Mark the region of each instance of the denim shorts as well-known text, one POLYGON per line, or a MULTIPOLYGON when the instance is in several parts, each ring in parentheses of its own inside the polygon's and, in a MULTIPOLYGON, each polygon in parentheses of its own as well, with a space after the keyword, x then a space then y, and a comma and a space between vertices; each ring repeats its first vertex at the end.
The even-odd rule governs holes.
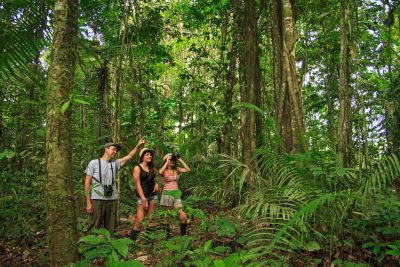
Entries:
MULTIPOLYGON (((158 203, 158 196, 157 194, 155 195, 150 197, 146 197, 146 199, 148 203, 149 204, 152 200, 156 203, 158 203)), ((136 204, 137 202, 137 205, 142 205, 142 201, 140 197, 137 197, 136 201, 137 200, 136 204)))

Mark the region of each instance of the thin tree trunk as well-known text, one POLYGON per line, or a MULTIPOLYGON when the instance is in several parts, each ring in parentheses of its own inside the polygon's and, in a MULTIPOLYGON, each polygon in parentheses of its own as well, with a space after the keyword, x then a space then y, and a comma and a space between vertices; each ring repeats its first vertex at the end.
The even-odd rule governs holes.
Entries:
POLYGON ((335 88, 332 74, 328 74, 328 76, 326 86, 327 106, 327 131, 328 139, 333 147, 336 148, 336 133, 334 125, 335 125, 334 118, 334 103, 333 92, 335 88))
POLYGON ((110 132, 110 114, 108 106, 109 92, 108 80, 109 74, 108 64, 107 60, 104 60, 100 68, 99 73, 99 86, 98 88, 100 100, 100 111, 97 118, 98 124, 98 132, 99 146, 100 146, 109 140, 104 140, 103 136, 108 136, 110 132))
MULTIPOLYGON (((132 72, 131 77, 131 83, 130 100, 131 110, 130 117, 131 127, 131 131, 133 138, 138 137, 140 132, 136 130, 137 125, 138 111, 137 105, 139 101, 139 99, 137 91, 139 81, 137 73, 138 72, 137 68, 137 64, 135 62, 132 54, 129 55, 129 60, 132 72)), ((130 51, 133 48, 129 48, 130 51)))
POLYGON ((179 126, 178 124, 179 133, 182 129, 182 128, 184 121, 184 114, 183 103, 184 99, 183 97, 184 93, 184 89, 182 85, 180 85, 179 88, 179 101, 178 105, 179 109, 179 126))
POLYGON ((351 147, 352 129, 351 106, 351 100, 352 94, 349 82, 350 74, 348 42, 348 38, 349 12, 347 0, 340 0, 341 16, 340 23, 341 27, 340 34, 340 57, 339 80, 339 103, 340 101, 339 117, 338 150, 340 158, 344 167, 351 166, 351 147))
POLYGON ((77 234, 72 171, 72 140, 71 131, 72 127, 71 120, 72 111, 70 107, 65 112, 61 114, 61 104, 67 102, 74 85, 75 76, 76 46, 78 10, 78 0, 58 0, 55 5, 54 14, 54 34, 52 48, 52 61, 49 70, 47 90, 47 124, 46 147, 47 177, 46 190, 48 235, 51 266, 64 266, 77 260, 77 234))
POLYGON ((229 156, 231 156, 232 125, 232 109, 233 89, 236 81, 235 76, 237 61, 237 46, 239 43, 238 29, 239 23, 238 4, 238 0, 232 0, 232 40, 230 52, 229 54, 230 56, 227 75, 226 78, 225 104, 225 111, 226 121, 224 127, 223 133, 224 137, 224 153, 229 156))
POLYGON ((111 132, 110 136, 112 141, 118 143, 120 142, 120 136, 121 120, 120 122, 121 114, 121 90, 122 68, 122 56, 121 54, 117 60, 117 66, 114 67, 112 71, 111 87, 112 91, 112 108, 111 119, 110 124, 111 132))
POLYGON ((337 90, 337 82, 334 76, 336 65, 335 61, 332 56, 328 46, 328 42, 326 34, 326 28, 322 25, 322 30, 324 41, 324 54, 327 55, 326 65, 327 73, 327 77, 324 83, 325 85, 326 96, 327 106, 327 134, 330 144, 336 152, 336 136, 334 116, 335 109, 334 108, 334 94, 337 90))
MULTIPOLYGON (((263 110, 263 97, 261 87, 261 74, 260 59, 260 55, 261 51, 257 40, 256 46, 255 61, 256 59, 255 66, 255 75, 254 79, 255 85, 254 84, 255 94, 254 105, 263 110)), ((262 147, 265 143, 264 136, 264 125, 263 116, 264 115, 259 112, 255 112, 255 135, 256 133, 255 147, 258 148, 262 147)))

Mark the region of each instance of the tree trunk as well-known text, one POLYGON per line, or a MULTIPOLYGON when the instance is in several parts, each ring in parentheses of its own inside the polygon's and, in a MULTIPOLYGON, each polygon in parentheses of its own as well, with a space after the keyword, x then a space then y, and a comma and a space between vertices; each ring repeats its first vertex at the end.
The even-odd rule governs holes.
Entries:
POLYGON ((283 60, 287 89, 289 93, 292 117, 293 137, 294 137, 293 144, 295 151, 302 153, 308 151, 308 142, 306 138, 306 131, 304 121, 304 114, 302 105, 300 88, 297 77, 295 57, 296 39, 294 17, 293 12, 294 6, 294 0, 284 0, 283 12, 284 16, 284 27, 283 60))
POLYGON ((323 25, 322 29, 324 41, 324 52, 326 56, 327 54, 326 67, 327 77, 324 83, 325 85, 326 96, 327 106, 327 134, 330 144, 336 152, 336 136, 334 114, 335 111, 334 106, 334 92, 337 92, 337 77, 335 76, 337 64, 332 54, 328 44, 326 29, 323 25))
MULTIPOLYGON (((291 1, 281 0, 275 0, 271 2, 272 24, 272 32, 274 53, 275 69, 274 77, 275 97, 275 116, 278 134, 283 140, 284 149, 286 153, 292 153, 296 152, 301 153, 308 150, 308 142, 305 135, 306 135, 300 89, 298 83, 295 62, 295 41, 294 21, 291 1)), ((279 143, 276 148, 277 153, 283 153, 279 143)))
POLYGON ((388 126, 387 136, 388 140, 388 153, 394 153, 400 159, 400 102, 399 100, 400 90, 398 86, 396 88, 393 78, 392 68, 393 62, 392 55, 393 51, 392 44, 392 27, 395 21, 394 15, 397 5, 393 4, 394 5, 390 6, 387 14, 386 24, 387 28, 387 40, 385 48, 386 48, 388 55, 388 71, 390 88, 389 89, 389 101, 393 101, 394 110, 388 111, 385 112, 387 116, 385 116, 386 120, 389 121, 388 126))
MULTIPOLYGON (((256 104, 255 97, 260 85, 259 77, 257 74, 257 62, 259 65, 259 60, 257 60, 258 53, 257 28, 257 19, 256 4, 255 0, 245 1, 245 19, 244 42, 244 86, 241 94, 242 102, 246 102, 252 104, 256 104)), ((254 138, 255 134, 255 114, 253 110, 248 108, 245 108, 242 119, 243 139, 243 162, 251 168, 256 166, 255 165, 252 159, 252 153, 255 147, 255 142, 254 138)), ((250 183, 251 181, 247 179, 246 183, 250 183)))
POLYGON ((331 145, 336 149, 336 136, 334 116, 334 102, 333 91, 335 87, 332 74, 329 74, 327 80, 326 86, 327 106, 327 131, 328 139, 331 145))
POLYGON ((352 129, 351 106, 351 99, 352 95, 351 88, 349 84, 350 73, 348 43, 348 38, 349 12, 347 0, 340 0, 341 16, 340 23, 341 27, 340 32, 340 56, 339 79, 339 103, 340 101, 339 117, 338 150, 341 161, 344 167, 348 167, 351 166, 351 147, 352 129))
POLYGON ((55 5, 54 14, 54 34, 51 52, 53 57, 49 69, 47 91, 47 127, 46 144, 47 178, 46 189, 48 237, 51 266, 64 266, 77 260, 77 232, 74 199, 72 167, 72 142, 71 131, 72 127, 71 120, 72 111, 70 107, 62 114, 60 106, 68 100, 74 86, 75 74, 75 63, 78 10, 78 0, 58 0, 55 5))
MULTIPOLYGON (((263 110, 263 97, 261 89, 261 78, 260 55, 261 52, 257 40, 256 46, 255 61, 256 59, 255 66, 255 75, 254 80, 255 84, 254 86, 255 92, 254 97, 255 97, 254 101, 254 105, 263 110)), ((255 140, 255 147, 258 148, 262 147, 265 143, 264 124, 263 117, 263 113, 262 115, 259 111, 255 112, 255 135, 256 133, 255 140)), ((257 25, 257 20, 256 23, 257 25)))
MULTIPOLYGON (((283 129, 285 129, 283 126, 283 118, 289 118, 283 113, 290 114, 290 110, 285 112, 285 96, 283 82, 283 68, 282 64, 283 52, 283 24, 282 20, 283 16, 282 11, 282 4, 280 0, 273 0, 270 7, 271 11, 272 37, 273 48, 274 76, 273 80, 274 82, 275 106, 275 115, 276 127, 278 135, 282 138, 284 133, 283 129)), ((287 139, 285 136, 283 141, 290 141, 290 144, 285 144, 286 152, 289 152, 289 150, 292 146, 291 142, 293 138, 287 139)), ((276 144, 276 153, 281 154, 281 148, 280 144, 276 144)), ((291 133, 291 128, 287 128, 289 130, 285 133, 291 133)), ((286 109, 290 106, 286 105, 286 109)))
POLYGON ((121 54, 117 60, 117 65, 112 70, 111 88, 112 92, 112 106, 111 119, 110 123, 111 133, 110 135, 112 142, 120 143, 120 136, 121 120, 120 122, 121 114, 121 87, 122 69, 121 71, 122 65, 122 56, 121 54))
POLYGON ((108 62, 104 60, 99 71, 99 87, 100 107, 100 111, 97 118, 98 122, 98 132, 99 146, 103 145, 104 143, 108 141, 108 138, 103 138, 103 136, 108 136, 110 132, 110 114, 108 106, 109 92, 108 79, 109 75, 108 62))
MULTIPOLYGON (((139 84, 138 71, 138 67, 135 61, 134 60, 133 56, 130 52, 129 57, 130 67, 132 71, 131 78, 131 89, 129 93, 130 95, 130 104, 131 108, 130 117, 131 127, 130 127, 133 139, 138 139, 140 133, 136 129, 139 110, 137 106, 137 105, 139 101, 138 91, 140 87, 139 84)), ((129 51, 132 49, 130 46, 129 51)))
POLYGON ((232 109, 233 89, 236 81, 235 77, 236 73, 237 57, 238 49, 237 51, 237 46, 239 43, 238 29, 240 20, 238 12, 238 0, 232 0, 232 42, 230 48, 230 55, 227 75, 226 78, 225 104, 225 112, 226 120, 223 131, 224 149, 223 151, 226 155, 231 156, 232 125, 232 109))

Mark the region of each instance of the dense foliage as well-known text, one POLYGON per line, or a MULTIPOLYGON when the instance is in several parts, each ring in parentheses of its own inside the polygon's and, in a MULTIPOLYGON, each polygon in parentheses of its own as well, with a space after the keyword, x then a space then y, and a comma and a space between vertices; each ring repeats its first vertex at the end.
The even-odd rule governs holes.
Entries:
MULTIPOLYGON (((400 3, 394 0, 320 1, 289 0, 251 1, 232 0, 208 1, 115 1, 81 0, 79 9, 75 83, 72 93, 59 104, 59 113, 72 113, 72 177, 82 260, 79 264, 84 265, 96 258, 103 258, 109 265, 140 264, 128 255, 140 257, 137 251, 143 251, 150 257, 143 261, 146 265, 219 266, 314 265, 357 266, 400 265, 400 3), (166 239, 163 230, 156 227, 144 233, 135 245, 125 239, 127 223, 122 223, 115 241, 101 231, 88 236, 83 186, 84 170, 89 160, 101 156, 103 144, 110 139, 123 144, 121 157, 133 148, 141 136, 145 137, 147 147, 156 148, 156 165, 160 166, 164 153, 178 150, 193 171, 182 176, 180 184, 186 209, 191 219, 189 236, 166 239), (343 124, 350 127, 349 134, 341 130, 343 124), (346 100, 350 113, 342 111, 346 100), (295 28, 287 27, 292 20, 295 28)), ((0 250, 7 252, 0 260, 8 264, 49 265, 46 235, 46 134, 47 120, 46 113, 48 72, 52 56, 50 46, 53 39, 54 9, 58 1, 38 0, 0 1, 0 178, 2 183, 0 201, 0 250)), ((132 170, 137 157, 120 174, 121 199, 120 216, 125 219, 134 214, 132 170)), ((155 222, 174 218, 175 214, 157 211, 155 222)))

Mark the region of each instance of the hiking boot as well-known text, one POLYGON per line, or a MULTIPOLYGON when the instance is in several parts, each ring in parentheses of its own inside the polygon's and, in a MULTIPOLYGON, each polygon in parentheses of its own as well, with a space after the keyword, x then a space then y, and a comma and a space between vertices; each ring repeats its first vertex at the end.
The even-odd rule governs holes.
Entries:
POLYGON ((182 236, 186 235, 187 227, 187 223, 181 223, 180 226, 180 230, 181 236, 182 236))
POLYGON ((131 230, 129 237, 130 239, 134 241, 136 240, 138 235, 140 232, 140 230, 133 230, 135 229, 131 230))

